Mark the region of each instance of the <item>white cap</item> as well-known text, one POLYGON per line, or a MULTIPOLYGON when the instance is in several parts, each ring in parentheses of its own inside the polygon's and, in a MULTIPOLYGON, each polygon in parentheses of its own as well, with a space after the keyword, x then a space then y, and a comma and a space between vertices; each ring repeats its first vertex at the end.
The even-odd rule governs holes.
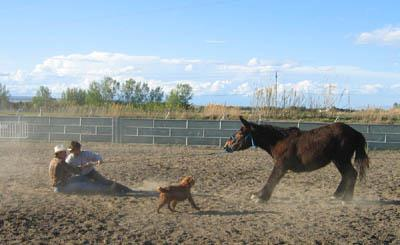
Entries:
POLYGON ((63 146, 65 145, 59 144, 61 145, 56 145, 54 148, 54 153, 57 153, 62 151, 66 151, 67 149, 63 146))

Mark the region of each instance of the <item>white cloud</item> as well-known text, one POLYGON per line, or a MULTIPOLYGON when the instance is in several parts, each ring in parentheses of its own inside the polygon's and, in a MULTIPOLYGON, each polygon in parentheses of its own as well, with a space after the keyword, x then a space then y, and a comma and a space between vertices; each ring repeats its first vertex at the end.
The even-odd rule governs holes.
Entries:
POLYGON ((258 59, 256 58, 252 58, 248 61, 247 65, 250 66, 254 66, 259 64, 258 59))
POLYGON ((12 80, 17 81, 19 82, 24 80, 26 76, 26 75, 22 70, 18 69, 15 73, 11 74, 9 78, 12 80))
POLYGON ((339 75, 357 77, 366 77, 378 79, 400 79, 400 72, 373 71, 364 69, 356 66, 316 66, 302 65, 292 62, 270 64, 259 60, 256 62, 253 57, 246 65, 236 64, 221 64, 216 66, 219 71, 228 72, 239 74, 257 74, 262 76, 268 73, 272 73, 276 71, 280 73, 287 73, 303 75, 324 75, 322 76, 330 75, 335 76, 339 75))
POLYGON ((228 80, 218 80, 214 82, 213 82, 210 87, 210 91, 213 92, 217 92, 223 90, 226 86, 227 85, 231 84, 232 82, 228 80))
POLYGON ((369 32, 364 32, 358 35, 357 40, 356 38, 356 43, 361 44, 376 44, 391 45, 395 45, 400 44, 400 27, 388 26, 383 28, 374 30, 369 32))
POLYGON ((193 65, 191 64, 189 64, 185 66, 184 70, 189 72, 193 70, 193 65))
POLYGON ((228 80, 219 80, 212 82, 198 82, 190 80, 191 81, 180 81, 182 84, 182 82, 190 84, 193 88, 195 95, 215 94, 219 92, 225 92, 224 90, 227 86, 232 84, 232 81, 228 80))
MULTIPOLYGON (((334 83, 317 83, 310 80, 301 80, 301 81, 293 83, 289 82, 284 82, 278 83, 278 93, 291 92, 306 93, 325 94, 328 90, 329 89, 333 95, 334 94, 336 93, 338 88, 338 84, 334 83)), ((266 88, 272 88, 275 92, 275 84, 271 84, 266 88)), ((261 88, 256 88, 259 89, 263 89, 261 88)))
POLYGON ((305 80, 301 81, 295 84, 293 84, 292 88, 296 91, 303 91, 307 92, 311 90, 314 86, 313 82, 309 80, 305 80))
POLYGON ((146 81, 152 88, 160 85, 167 94, 179 82, 189 83, 193 87, 195 95, 208 96, 206 95, 237 94, 247 96, 253 94, 254 88, 274 84, 274 72, 279 71, 279 81, 278 92, 290 90, 320 94, 327 92, 323 81, 332 81, 335 85, 333 93, 340 93, 345 87, 358 93, 375 93, 389 90, 392 82, 400 82, 400 72, 389 72, 368 70, 354 66, 313 66, 300 64, 292 61, 276 62, 255 57, 250 59, 242 64, 194 59, 179 58, 173 57, 167 58, 155 56, 137 56, 118 53, 92 52, 87 54, 79 54, 61 55, 50 57, 39 63, 30 71, 17 70, 13 72, 8 71, 0 72, 0 83, 5 84, 13 95, 34 94, 40 85, 48 86, 54 95, 58 96, 67 87, 87 88, 93 80, 99 80, 106 76, 110 76, 120 81, 130 78, 140 81, 146 81), (350 88, 344 83, 350 80, 351 84, 350 88), (354 84, 357 80, 368 84, 354 84), (382 81, 378 85, 373 81, 382 81))
POLYGON ((0 73, 0 81, 3 80, 9 80, 19 82, 24 80, 27 76, 22 70, 19 69, 14 72, 8 72, 10 73, 3 72, 5 73, 0 73))
POLYGON ((197 59, 184 59, 180 58, 180 59, 175 58, 171 59, 163 59, 165 58, 161 59, 160 58, 160 62, 166 64, 182 65, 191 64, 197 64, 201 63, 201 60, 197 59))
POLYGON ((383 85, 379 83, 375 83, 377 84, 366 84, 361 87, 360 92, 364 94, 376 94, 379 90, 383 88, 383 85))
POLYGON ((250 95, 254 92, 254 88, 252 88, 250 84, 247 82, 240 84, 238 87, 233 90, 234 95, 235 94, 242 95, 250 95))
POLYGON ((32 76, 40 78, 50 76, 66 77, 64 76, 79 78, 85 77, 94 80, 106 76, 119 76, 124 75, 131 76, 141 71, 134 66, 137 64, 146 64, 155 62, 159 60, 159 58, 152 56, 132 56, 116 53, 93 52, 86 55, 80 54, 75 54, 64 56, 56 56, 48 58, 43 63, 36 65, 31 74, 32 76))

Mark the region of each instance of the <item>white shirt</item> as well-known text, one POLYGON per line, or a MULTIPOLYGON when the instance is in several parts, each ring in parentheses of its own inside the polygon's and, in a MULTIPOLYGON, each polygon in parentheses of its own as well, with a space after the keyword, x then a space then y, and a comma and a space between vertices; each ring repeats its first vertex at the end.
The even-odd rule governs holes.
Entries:
MULTIPOLYGON (((66 159, 66 163, 73 165, 78 167, 83 165, 87 163, 93 162, 102 161, 102 157, 98 154, 94 153, 90 151, 81 151, 79 155, 76 156, 72 153, 69 154, 66 159)), ((88 167, 86 167, 82 169, 80 175, 85 175, 92 171, 95 168, 92 166, 88 167)))

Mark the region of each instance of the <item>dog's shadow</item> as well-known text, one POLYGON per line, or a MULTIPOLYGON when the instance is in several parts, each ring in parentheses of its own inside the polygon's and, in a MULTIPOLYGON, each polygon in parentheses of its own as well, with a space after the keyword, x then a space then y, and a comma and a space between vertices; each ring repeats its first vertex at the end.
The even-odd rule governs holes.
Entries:
POLYGON ((136 198, 155 197, 158 197, 159 195, 159 193, 155 191, 136 190, 133 190, 128 193, 127 194, 127 195, 132 196, 136 198))
POLYGON ((203 216, 242 216, 258 214, 281 214, 278 212, 270 211, 250 210, 240 210, 242 211, 236 210, 229 210, 225 211, 219 210, 203 210, 205 211, 201 211, 194 213, 192 213, 192 215, 203 216))

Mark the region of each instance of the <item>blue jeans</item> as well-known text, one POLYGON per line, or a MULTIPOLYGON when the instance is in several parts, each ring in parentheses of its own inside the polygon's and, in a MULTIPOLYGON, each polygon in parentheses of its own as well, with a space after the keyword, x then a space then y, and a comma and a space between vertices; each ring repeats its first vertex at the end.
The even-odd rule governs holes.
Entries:
POLYGON ((91 181, 90 179, 84 176, 74 176, 69 179, 64 185, 54 187, 54 192, 65 193, 109 193, 112 191, 110 185, 106 185, 101 183, 91 181))

